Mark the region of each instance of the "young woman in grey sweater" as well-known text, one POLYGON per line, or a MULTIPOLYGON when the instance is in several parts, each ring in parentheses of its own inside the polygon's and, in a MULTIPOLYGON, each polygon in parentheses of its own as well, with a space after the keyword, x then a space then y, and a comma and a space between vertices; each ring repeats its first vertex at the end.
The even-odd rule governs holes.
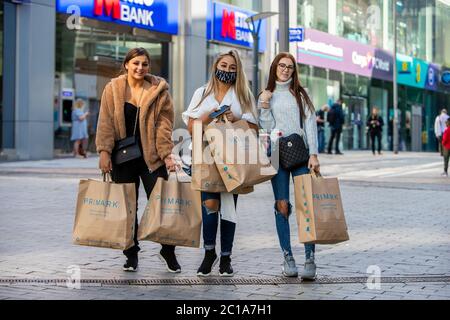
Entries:
MULTIPOLYGON (((258 99, 258 106, 260 110, 260 124, 262 128, 272 132, 276 130, 278 136, 286 137, 295 133, 303 137, 309 149, 310 157, 307 165, 291 170, 283 169, 280 165, 277 175, 271 179, 275 202, 275 216, 277 232, 280 244, 284 256, 283 269, 283 275, 287 277, 298 277, 298 272, 292 252, 290 241, 289 217, 293 208, 289 199, 289 178, 304 174, 309 174, 311 169, 319 173, 317 128, 316 122, 315 109, 307 93, 299 82, 295 58, 290 53, 279 53, 272 62, 267 86, 258 99)), ((305 262, 301 277, 305 279, 313 280, 316 276, 316 267, 314 258, 315 244, 305 244, 305 262)), ((272 140, 272 152, 276 152, 275 145, 272 140)))

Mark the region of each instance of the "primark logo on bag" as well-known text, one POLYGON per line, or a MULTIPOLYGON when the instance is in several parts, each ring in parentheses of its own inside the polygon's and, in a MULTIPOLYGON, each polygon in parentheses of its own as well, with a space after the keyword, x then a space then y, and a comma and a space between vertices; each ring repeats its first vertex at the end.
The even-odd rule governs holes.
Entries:
POLYGON ((338 194, 323 193, 321 194, 315 193, 317 194, 313 194, 313 199, 320 200, 338 200, 338 194))
POLYGON ((155 199, 155 200, 160 201, 162 205, 173 205, 183 207, 183 206, 188 207, 190 207, 192 204, 192 200, 186 200, 186 199, 170 197, 168 198, 161 197, 161 195, 157 195, 155 199))
POLYGON ((120 204, 119 201, 113 201, 101 199, 98 199, 88 198, 87 197, 83 199, 83 204, 85 205, 89 205, 98 207, 111 208, 120 208, 120 204))

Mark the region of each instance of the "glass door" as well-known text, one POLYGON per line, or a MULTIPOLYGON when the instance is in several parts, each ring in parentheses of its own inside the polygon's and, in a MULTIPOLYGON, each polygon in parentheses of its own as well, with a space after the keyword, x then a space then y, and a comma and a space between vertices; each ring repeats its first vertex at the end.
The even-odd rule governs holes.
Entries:
POLYGON ((343 96, 344 103, 343 104, 343 108, 345 116, 345 120, 343 128, 343 137, 342 141, 344 150, 359 150, 366 149, 367 145, 367 139, 366 135, 365 124, 367 116, 367 99, 365 98, 354 96, 343 96))

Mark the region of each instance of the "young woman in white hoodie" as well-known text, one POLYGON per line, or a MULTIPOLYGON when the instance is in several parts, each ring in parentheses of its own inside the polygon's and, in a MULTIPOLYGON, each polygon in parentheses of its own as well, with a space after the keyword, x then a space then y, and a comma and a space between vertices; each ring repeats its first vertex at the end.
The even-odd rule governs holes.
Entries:
MULTIPOLYGON (((275 216, 277 232, 284 257, 283 268, 283 275, 289 277, 298 277, 298 272, 292 252, 290 241, 289 217, 292 211, 292 206, 289 199, 289 179, 299 175, 308 174, 312 169, 319 173, 317 127, 316 122, 315 109, 307 93, 300 84, 297 72, 297 65, 294 57, 288 53, 280 53, 275 58, 271 65, 268 83, 265 91, 259 96, 258 107, 261 111, 260 116, 260 124, 263 129, 270 130, 276 130, 281 137, 286 137, 292 134, 298 134, 306 138, 307 145, 310 155, 308 163, 301 167, 291 170, 283 169, 280 165, 277 175, 271 179, 275 201, 275 216)), ((305 244, 305 263, 301 278, 312 280, 316 278, 316 266, 314 260, 315 244, 305 244)), ((272 142, 272 150, 274 153, 276 144, 272 142)))

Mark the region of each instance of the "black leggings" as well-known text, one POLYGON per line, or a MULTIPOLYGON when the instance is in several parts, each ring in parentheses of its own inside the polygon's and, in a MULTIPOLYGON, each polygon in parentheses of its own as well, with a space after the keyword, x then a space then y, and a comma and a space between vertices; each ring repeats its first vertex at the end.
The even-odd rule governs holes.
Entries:
POLYGON ((376 139, 378 143, 378 149, 377 149, 380 154, 381 150, 381 144, 382 136, 381 132, 371 132, 370 135, 371 139, 372 149, 373 153, 375 153, 375 143, 376 139))
MULTIPOLYGON (((158 177, 161 177, 167 180, 168 176, 167 170, 164 165, 150 173, 150 172, 143 158, 139 158, 119 165, 113 165, 112 172, 112 180, 116 183, 135 183, 136 189, 136 216, 134 240, 134 246, 122 252, 128 257, 135 255, 140 251, 139 243, 137 239, 138 225, 137 211, 138 209, 138 200, 140 180, 142 181, 148 199, 157 181, 158 177)), ((174 250, 176 246, 166 245, 162 245, 165 250, 174 250)))

